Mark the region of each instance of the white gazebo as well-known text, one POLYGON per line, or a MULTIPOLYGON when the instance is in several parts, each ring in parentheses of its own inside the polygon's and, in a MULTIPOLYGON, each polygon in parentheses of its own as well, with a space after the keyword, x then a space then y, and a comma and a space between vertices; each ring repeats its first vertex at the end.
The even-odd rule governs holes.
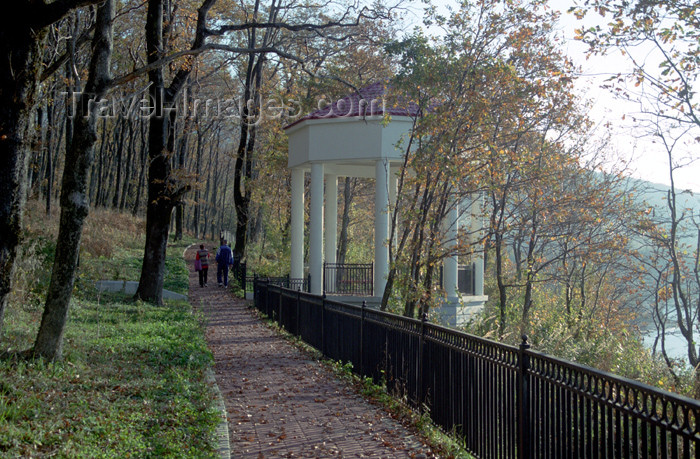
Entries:
MULTIPOLYGON (((387 242, 390 230, 389 207, 396 198, 397 175, 403 162, 403 150, 397 146, 410 133, 416 113, 415 107, 411 105, 406 108, 389 107, 384 98, 385 88, 384 83, 375 83, 322 109, 312 113, 285 127, 289 140, 289 153, 288 166, 291 170, 291 263, 290 278, 295 279, 304 278, 304 201, 305 173, 309 171, 311 178, 310 189, 309 248, 308 261, 310 281, 309 292, 316 294, 323 294, 323 263, 335 263, 337 240, 337 209, 338 177, 375 178, 375 197, 373 296, 366 299, 370 305, 379 303, 384 292, 389 263, 387 242), (390 121, 385 123, 385 115, 390 115, 390 121)), ((474 271, 474 292, 466 302, 458 293, 458 264, 456 257, 444 260, 443 279, 449 302, 442 310, 444 323, 456 325, 468 318, 463 315, 483 306, 483 262, 477 262, 474 271)), ((456 241, 459 213, 455 205, 448 230, 447 239, 456 241)))

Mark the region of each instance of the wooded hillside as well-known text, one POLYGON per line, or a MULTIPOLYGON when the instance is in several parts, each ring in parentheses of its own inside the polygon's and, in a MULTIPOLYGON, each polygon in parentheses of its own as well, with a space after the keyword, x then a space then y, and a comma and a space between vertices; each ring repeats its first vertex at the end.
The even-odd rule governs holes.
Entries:
MULTIPOLYGON (((28 222, 24 217, 27 200, 40 203, 46 215, 61 208, 50 284, 46 288, 44 314, 31 355, 60 359, 63 335, 81 255, 81 236, 88 212, 103 208, 145 217, 143 256, 136 298, 161 304, 167 243, 188 232, 195 238, 217 239, 221 231, 230 231, 233 255, 259 274, 284 275, 289 270, 290 186, 284 125, 370 83, 386 82, 389 97, 413 102, 419 109, 411 135, 399 146, 405 153, 389 244, 390 268, 382 308, 410 316, 433 313, 445 293, 437 282, 441 261, 452 256, 465 263, 478 254, 486 260, 486 293, 490 298, 483 316, 470 325, 470 331, 512 343, 526 333, 537 348, 648 381, 662 381, 680 391, 700 396, 700 356, 695 339, 700 331, 700 210, 672 183, 675 169, 693 166, 698 139, 697 52, 691 45, 699 26, 682 2, 585 1, 571 12, 584 21, 588 13, 612 17, 609 28, 582 28, 577 35, 594 53, 620 49, 637 65, 629 50, 638 42, 650 42, 663 56, 657 73, 640 64, 630 75, 618 75, 609 82, 617 94, 640 103, 639 134, 651 136, 668 163, 671 184, 663 199, 649 199, 640 182, 627 181, 626 165, 617 161, 606 132, 587 117, 587 103, 573 89, 577 73, 556 30, 558 15, 544 0, 501 2, 487 0, 456 5, 446 15, 428 7, 424 21, 440 34, 408 29, 404 3, 195 0, 63 0, 48 2, 17 1, 12 23, 0 31, 0 50, 11 59, 0 70, 0 325, 13 288, 16 262, 28 222), (460 212, 483 223, 482 229, 463 229, 456 244, 446 240, 444 221, 454 205, 467 202, 460 212), (641 346, 635 317, 651 317, 658 343, 655 357, 641 346), (665 352, 665 336, 678 329, 688 357, 679 361, 665 352)), ((339 188, 338 261, 372 263, 373 180, 343 178, 339 188)))

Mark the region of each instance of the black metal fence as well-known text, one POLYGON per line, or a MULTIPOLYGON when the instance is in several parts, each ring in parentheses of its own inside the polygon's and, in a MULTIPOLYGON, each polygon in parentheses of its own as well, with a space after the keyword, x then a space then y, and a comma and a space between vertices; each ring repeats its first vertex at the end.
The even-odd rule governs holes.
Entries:
POLYGON ((297 291, 309 292, 310 286, 310 275, 305 278, 289 278, 289 289, 297 291))
MULTIPOLYGON (((327 294, 332 294, 356 296, 373 296, 373 264, 324 263, 323 274, 323 291, 327 294)), ((474 264, 459 266, 458 273, 458 291, 463 294, 474 295, 475 289, 474 264)), ((270 280, 273 284, 294 290, 309 291, 310 277, 302 278, 292 278, 288 276, 270 277, 259 276, 259 278, 270 280)), ((238 267, 232 269, 233 276, 243 288, 245 292, 254 292, 253 285, 256 275, 247 275, 245 263, 241 263, 238 267)), ((437 285, 442 286, 443 278, 442 267, 440 267, 437 285)))
POLYGON ((323 291, 329 294, 337 294, 367 296, 372 296, 373 292, 373 264, 324 263, 323 291))
POLYGON ((310 278, 302 278, 298 279, 292 278, 288 275, 275 277, 267 277, 254 275, 252 276, 246 276, 245 287, 244 292, 254 292, 254 284, 257 278, 270 284, 294 290, 309 291, 310 278))
POLYGON ((255 306, 286 329, 318 349, 329 358, 353 363, 354 372, 386 383, 417 406, 427 406, 432 419, 446 431, 461 436, 469 452, 482 458, 577 458, 582 457, 687 458, 700 456, 700 402, 627 379, 533 351, 525 341, 518 347, 501 344, 423 321, 332 301, 326 298, 279 287, 264 281, 255 281, 255 306))

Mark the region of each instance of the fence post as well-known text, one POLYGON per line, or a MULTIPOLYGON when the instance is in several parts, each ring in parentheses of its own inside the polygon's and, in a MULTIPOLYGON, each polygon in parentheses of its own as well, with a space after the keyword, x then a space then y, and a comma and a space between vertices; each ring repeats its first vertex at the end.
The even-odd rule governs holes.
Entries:
POLYGON ((257 281, 256 277, 253 280, 253 306, 257 309, 259 310, 258 301, 258 296, 260 296, 256 294, 258 290, 257 281))
POLYGON ((325 322, 325 297, 326 299, 325 292, 322 296, 321 313, 321 342, 322 340, 321 347, 322 356, 326 357, 326 345, 325 322))
POLYGON ((258 280, 258 276, 257 273, 254 273, 253 276, 254 282, 254 286, 253 290, 254 300, 255 298, 255 297, 257 290, 255 286, 256 285, 258 280))
POLYGON ((423 313, 421 316, 421 321, 419 342, 418 359, 418 376, 417 374, 418 382, 417 386, 418 395, 417 393, 418 403, 419 408, 421 411, 424 400, 423 374, 424 370, 424 352, 425 330, 425 325, 427 321, 427 313, 423 313))
POLYGON ((297 290, 296 307, 296 333, 298 337, 301 337, 300 328, 300 292, 301 291, 297 290))
POLYGON ((517 407, 517 421, 518 425, 517 434, 517 447, 519 459, 530 459, 530 429, 528 413, 529 413, 529 379, 528 375, 529 363, 529 357, 526 351, 531 347, 527 340, 527 336, 523 334, 521 343, 519 346, 517 381, 517 396, 518 400, 517 407))
POLYGON ((365 318, 366 300, 362 300, 361 310, 360 333, 360 363, 359 368, 361 377, 365 376, 364 369, 364 326, 365 318))
POLYGON ((283 325, 281 316, 282 312, 282 299, 281 288, 280 291, 278 295, 278 309, 277 322, 280 326, 280 327, 284 328, 283 325))
POLYGON ((242 263, 242 268, 240 273, 239 271, 239 281, 242 285, 243 289, 243 299, 247 298, 246 297, 247 281, 246 283, 247 273, 247 263, 242 263))

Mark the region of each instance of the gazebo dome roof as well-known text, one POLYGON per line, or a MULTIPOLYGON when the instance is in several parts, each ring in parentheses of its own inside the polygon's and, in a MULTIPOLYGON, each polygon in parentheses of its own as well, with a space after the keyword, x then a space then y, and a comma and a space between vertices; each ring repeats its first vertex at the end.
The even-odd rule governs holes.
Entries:
POLYGON ((284 129, 288 129, 304 121, 309 120, 343 118, 378 116, 383 117, 384 115, 414 117, 418 115, 418 106, 412 102, 401 105, 392 104, 387 98, 389 86, 384 82, 376 82, 346 96, 287 125, 284 129))
POLYGON ((385 161, 393 168, 402 163, 404 154, 402 140, 409 136, 414 124, 415 118, 419 113, 418 106, 412 103, 391 103, 386 83, 380 82, 368 86, 304 117, 285 127, 289 142, 288 168, 300 167, 308 170, 313 163, 323 163, 327 174, 357 177, 374 177, 377 161, 385 161), (384 119, 385 114, 391 116, 391 121, 387 124, 384 119))

